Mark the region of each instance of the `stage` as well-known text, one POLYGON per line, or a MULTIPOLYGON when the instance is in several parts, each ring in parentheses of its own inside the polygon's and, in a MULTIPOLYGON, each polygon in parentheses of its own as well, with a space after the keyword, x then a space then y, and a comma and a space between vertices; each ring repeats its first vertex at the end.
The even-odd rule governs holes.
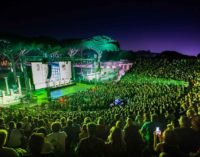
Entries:
MULTIPOLYGON (((95 86, 95 85, 90 84, 76 83, 77 84, 65 87, 59 88, 49 91, 50 93, 51 100, 57 99, 63 96, 67 96, 68 94, 68 96, 73 94, 78 93, 78 92, 87 90, 95 86)), ((37 104, 47 103, 48 101, 48 94, 47 89, 42 89, 34 91, 32 97, 33 95, 33 97, 36 101, 37 104)))

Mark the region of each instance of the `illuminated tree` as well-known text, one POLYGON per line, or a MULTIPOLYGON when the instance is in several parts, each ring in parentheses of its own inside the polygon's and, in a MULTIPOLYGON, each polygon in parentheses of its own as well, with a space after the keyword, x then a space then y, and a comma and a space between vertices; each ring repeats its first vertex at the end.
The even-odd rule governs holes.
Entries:
POLYGON ((96 52, 98 56, 97 57, 98 66, 100 66, 100 62, 102 57, 103 52, 106 51, 118 51, 120 50, 119 45, 119 43, 118 42, 114 40, 109 37, 105 36, 95 36, 89 39, 85 40, 82 41, 82 45, 83 49, 90 49, 96 52))
POLYGON ((5 40, 0 40, 0 51, 1 57, 7 58, 9 60, 11 69, 13 73, 14 77, 14 80, 16 84, 17 78, 17 73, 16 69, 17 65, 19 65, 21 57, 26 55, 32 51, 36 51, 34 50, 40 51, 40 49, 44 46, 41 44, 31 43, 23 41, 17 41, 19 42, 8 40, 9 39, 5 40))

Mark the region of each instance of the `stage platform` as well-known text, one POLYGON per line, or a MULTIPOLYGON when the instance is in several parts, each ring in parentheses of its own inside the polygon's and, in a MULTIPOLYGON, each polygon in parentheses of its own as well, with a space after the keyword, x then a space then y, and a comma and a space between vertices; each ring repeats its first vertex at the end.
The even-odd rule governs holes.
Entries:
MULTIPOLYGON (((32 98, 33 99, 29 100, 24 96, 21 95, 18 100, 16 97, 15 100, 16 101, 11 101, 11 99, 10 98, 6 99, 6 101, 7 103, 2 104, 1 100, 0 103, 0 107, 15 107, 13 106, 23 107, 39 105, 43 103, 49 103, 49 100, 48 93, 47 89, 41 89, 32 92, 32 98), (21 105, 19 106, 17 105, 21 105)), ((60 97, 65 96, 69 96, 76 93, 87 90, 91 88, 95 87, 95 85, 89 84, 77 83, 73 83, 75 84, 70 84, 70 85, 57 88, 52 88, 54 89, 49 90, 51 99, 53 101, 60 98, 60 97)))
POLYGON ((4 98, 2 97, 0 97, 0 107, 9 107, 13 105, 15 105, 21 103, 21 98, 22 100, 23 96, 18 94, 13 95, 15 96, 4 96, 4 98))
MULTIPOLYGON (((78 93, 78 92, 87 90, 95 86, 95 85, 90 84, 76 83, 76 84, 65 87, 60 88, 52 89, 49 91, 50 93, 51 100, 57 99, 63 96, 67 96, 68 94, 68 96, 73 94, 78 93)), ((42 90, 37 90, 33 92, 33 97, 36 101, 36 103, 40 104, 44 103, 48 103, 49 102, 48 97, 48 93, 47 89, 40 89, 42 90)))

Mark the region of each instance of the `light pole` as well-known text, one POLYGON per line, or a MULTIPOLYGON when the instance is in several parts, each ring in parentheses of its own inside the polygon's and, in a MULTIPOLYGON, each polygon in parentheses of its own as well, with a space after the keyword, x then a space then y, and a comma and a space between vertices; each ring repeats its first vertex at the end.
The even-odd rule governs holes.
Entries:
POLYGON ((72 74, 72 78, 75 83, 76 78, 75 73, 75 62, 74 57, 71 57, 71 62, 72 74))
POLYGON ((7 94, 10 95, 10 92, 8 84, 8 77, 4 77, 5 81, 7 94))
POLYGON ((29 81, 28 77, 27 70, 25 62, 26 62, 26 58, 24 57, 21 58, 22 67, 24 75, 25 86, 26 88, 26 95, 29 99, 31 95, 30 94, 30 90, 29 81))
POLYGON ((22 93, 21 89, 20 76, 17 76, 18 87, 18 91, 21 96, 22 93))

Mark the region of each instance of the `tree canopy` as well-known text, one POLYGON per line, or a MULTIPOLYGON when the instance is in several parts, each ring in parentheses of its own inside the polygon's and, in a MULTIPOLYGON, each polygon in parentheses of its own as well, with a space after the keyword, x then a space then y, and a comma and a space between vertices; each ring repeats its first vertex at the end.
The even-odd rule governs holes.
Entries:
POLYGON ((95 36, 93 37, 88 39, 82 40, 82 41, 81 45, 83 49, 92 49, 98 52, 101 51, 101 52, 106 51, 118 51, 120 50, 119 43, 115 40, 114 40, 107 36, 95 36))

